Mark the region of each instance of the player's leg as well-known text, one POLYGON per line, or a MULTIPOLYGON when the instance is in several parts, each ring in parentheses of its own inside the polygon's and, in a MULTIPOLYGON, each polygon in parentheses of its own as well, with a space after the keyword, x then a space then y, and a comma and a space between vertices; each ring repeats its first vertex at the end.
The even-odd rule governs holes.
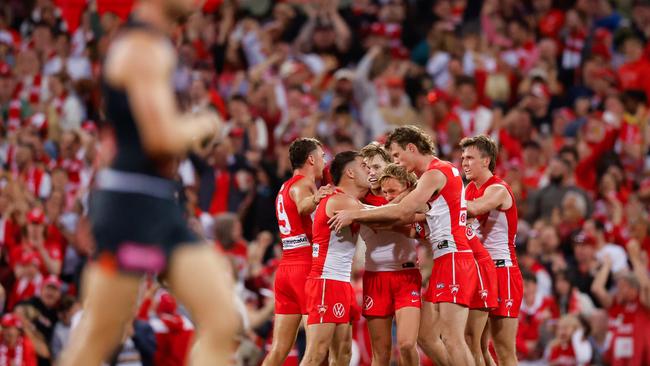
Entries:
POLYGON ((498 364, 501 366, 512 366, 517 365, 516 348, 516 337, 518 322, 518 318, 498 317, 492 317, 490 320, 490 330, 498 360, 498 364))
POLYGON ((181 303, 187 307, 197 324, 196 337, 197 342, 200 346, 192 352, 192 365, 200 366, 228 364, 235 349, 235 335, 241 327, 241 318, 234 306, 233 280, 230 263, 224 258, 219 256, 211 245, 182 245, 174 251, 170 261, 169 272, 170 287, 181 303))
POLYGON ((472 365, 474 361, 469 348, 465 340, 464 334, 468 316, 469 308, 452 303, 443 302, 439 304, 439 317, 436 324, 440 330, 441 337, 449 356, 449 360, 452 365, 472 365))
POLYGON ((489 313, 487 311, 475 309, 470 309, 467 324, 465 331, 465 338, 472 354, 476 365, 479 366, 484 366, 485 362, 481 346, 481 341, 487 322, 489 313))
POLYGON ((324 323, 322 324, 314 324, 308 325, 306 329, 307 341, 307 345, 305 354, 299 366, 320 366, 327 356, 329 347, 332 343, 337 324, 333 323, 324 323))
POLYGON ((294 344, 299 327, 303 316, 299 314, 276 314, 273 323, 273 337, 271 349, 261 366, 277 366, 282 365, 292 348, 294 344))
POLYGON ((488 321, 482 335, 481 340, 481 347, 484 361, 487 366, 497 366, 490 352, 489 348, 490 338, 490 333, 491 327, 490 325, 491 321, 488 317, 488 321))
POLYGON ((389 365, 391 357, 392 343, 392 338, 391 334, 392 330, 392 317, 368 317, 367 319, 368 329, 370 334, 372 351, 372 366, 384 366, 389 365))
POLYGON ((343 324, 337 324, 330 349, 329 362, 330 366, 347 366, 349 365, 352 353, 352 326, 348 322, 343 324))
POLYGON ((91 264, 86 268, 83 287, 83 313, 79 324, 73 331, 70 342, 63 353, 60 365, 68 366, 99 366, 115 349, 123 336, 126 324, 133 319, 141 278, 133 275, 128 275, 115 272, 115 269, 109 269, 97 264, 91 264))
POLYGON ((436 365, 450 365, 449 355, 445 346, 441 338, 440 329, 437 325, 440 314, 439 313, 438 305, 428 301, 422 301, 420 325, 418 335, 418 344, 429 358, 434 361, 436 365))
POLYGON ((419 356, 416 347, 420 322, 420 308, 414 307, 404 307, 396 310, 397 334, 397 342, 400 355, 399 365, 410 365, 414 366, 419 364, 419 356))

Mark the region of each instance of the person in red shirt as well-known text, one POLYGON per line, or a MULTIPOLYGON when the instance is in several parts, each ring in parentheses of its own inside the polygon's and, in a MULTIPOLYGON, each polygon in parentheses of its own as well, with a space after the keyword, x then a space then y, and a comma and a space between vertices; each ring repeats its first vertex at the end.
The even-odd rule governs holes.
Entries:
POLYGON ((27 234, 22 243, 14 247, 9 254, 10 258, 10 263, 13 267, 17 262, 25 253, 32 252, 38 256, 41 273, 45 275, 50 274, 58 275, 61 271, 63 254, 59 243, 55 242, 48 242, 45 237, 45 216, 43 210, 37 207, 29 211, 27 215, 27 234))
POLYGON ((593 353, 593 348, 585 336, 579 320, 573 315, 564 315, 558 322, 555 337, 549 344, 545 352, 545 358, 549 366, 582 366, 589 365, 592 359, 593 353))
POLYGON ((519 360, 537 360, 541 358, 543 349, 539 346, 540 331, 547 321, 551 319, 557 319, 559 315, 556 311, 557 307, 552 297, 542 295, 538 290, 536 277, 531 273, 525 271, 522 275, 524 284, 523 300, 521 306, 519 316, 519 325, 517 331, 517 351, 519 360))
POLYGON ((43 280, 43 277, 39 271, 40 261, 37 255, 32 252, 25 252, 15 265, 14 272, 16 279, 13 285, 11 292, 8 297, 6 309, 11 312, 17 303, 30 298, 35 295, 40 287, 43 280))
POLYGON ((156 309, 155 316, 148 320, 156 336, 156 351, 154 355, 154 364, 160 366, 181 366, 185 365, 189 353, 191 342, 194 332, 194 327, 188 318, 178 313, 176 300, 168 292, 164 292, 160 295, 156 309))
POLYGON ((624 42, 622 48, 625 55, 625 63, 619 67, 618 74, 621 88, 624 90, 643 90, 650 97, 650 62, 644 56, 644 46, 642 40, 631 34, 624 42))
POLYGON ((36 354, 33 346, 29 338, 24 335, 22 329, 22 323, 16 315, 9 313, 3 316, 1 321, 2 331, 2 337, 0 341, 0 366, 37 366, 37 361, 36 354))

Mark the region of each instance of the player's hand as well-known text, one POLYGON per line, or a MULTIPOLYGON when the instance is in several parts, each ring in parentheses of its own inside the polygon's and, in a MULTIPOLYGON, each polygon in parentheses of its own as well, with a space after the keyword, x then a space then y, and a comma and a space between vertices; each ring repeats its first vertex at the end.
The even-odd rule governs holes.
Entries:
POLYGON ((354 211, 350 210, 343 210, 337 211, 334 215, 328 222, 330 229, 336 232, 340 232, 341 228, 351 225, 353 222, 355 217, 354 215, 354 211))
POLYGON ((212 139, 216 137, 220 133, 222 124, 222 120, 220 116, 214 111, 207 110, 197 113, 198 120, 201 127, 200 132, 201 136, 197 136, 199 140, 203 141, 212 139))
POLYGON ((334 193, 335 189, 334 188, 331 184, 329 184, 325 186, 321 186, 318 190, 314 195, 314 202, 318 202, 325 197, 326 197, 334 193))

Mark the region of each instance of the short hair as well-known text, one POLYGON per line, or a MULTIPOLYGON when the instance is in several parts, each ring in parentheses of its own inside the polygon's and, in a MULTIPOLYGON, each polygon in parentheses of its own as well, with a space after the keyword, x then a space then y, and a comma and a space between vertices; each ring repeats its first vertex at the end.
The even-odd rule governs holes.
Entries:
POLYGON ((566 145, 559 150, 558 155, 561 156, 567 154, 571 154, 576 162, 579 160, 579 156, 576 148, 572 146, 566 145))
POLYGON ((455 84, 456 88, 458 88, 464 85, 470 86, 476 89, 476 81, 473 77, 464 75, 461 75, 456 78, 455 84))
POLYGON ((343 173, 347 165, 361 155, 355 151, 345 151, 340 153, 335 156, 330 167, 330 172, 334 185, 338 185, 343 177, 343 173))
POLYGON ((402 166, 392 163, 387 165, 379 179, 380 186, 383 182, 383 181, 390 178, 395 179, 403 185, 408 188, 414 187, 417 182, 417 178, 414 174, 409 172, 402 166))
POLYGON ((390 146, 395 143, 403 149, 410 143, 416 146, 417 150, 422 154, 427 155, 436 155, 436 151, 435 146, 430 136, 426 134, 423 130, 418 127, 411 125, 396 127, 392 132, 389 133, 386 139, 385 146, 386 150, 390 150, 390 146))
POLYGON ((537 280, 536 275, 528 271, 522 271, 522 277, 523 281, 528 281, 532 282, 537 283, 537 280))
POLYGON ((587 213, 587 203, 585 197, 579 193, 575 191, 567 191, 562 199, 563 203, 569 200, 573 199, 576 207, 579 210, 582 217, 586 217, 587 213))
POLYGON ((214 227, 213 227, 215 239, 221 244, 227 246, 232 245, 236 240, 233 236, 233 229, 236 223, 239 219, 237 215, 233 213, 227 212, 226 213, 222 213, 216 216, 214 222, 214 227))
MULTIPOLYGON (((231 96, 229 100, 231 102, 236 102, 234 101, 240 102, 246 104, 248 104, 247 97, 241 94, 236 94, 232 96, 231 96)), ((210 85, 206 82, 204 82, 204 85, 207 89, 209 86, 210 85)))
POLYGON ((289 156, 292 168, 293 170, 298 169, 303 167, 307 160, 309 156, 313 151, 317 150, 318 147, 322 147, 322 144, 317 139, 313 138, 299 138, 292 142, 289 148, 289 156))
POLYGON ((480 151, 481 155, 490 159, 489 166, 489 171, 494 172, 496 165, 496 161, 498 154, 498 147, 495 141, 490 137, 486 135, 477 135, 479 136, 469 137, 464 138, 459 142, 460 147, 464 150, 469 147, 473 146, 480 151))
POLYGON ((359 153, 364 159, 371 159, 378 155, 387 163, 391 163, 392 159, 389 153, 377 142, 371 142, 371 143, 362 148, 359 153))

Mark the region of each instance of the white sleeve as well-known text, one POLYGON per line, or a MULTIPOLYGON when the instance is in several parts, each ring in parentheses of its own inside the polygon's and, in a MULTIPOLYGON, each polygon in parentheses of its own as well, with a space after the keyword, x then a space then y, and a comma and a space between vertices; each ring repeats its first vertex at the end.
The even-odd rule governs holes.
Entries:
POLYGON ((267 130, 265 121, 261 118, 257 118, 255 124, 256 122, 257 136, 257 147, 261 149, 262 150, 266 150, 268 146, 268 130, 267 130))
POLYGON ((49 197, 52 189, 50 174, 44 173, 41 179, 39 190, 38 194, 39 198, 45 199, 49 197))
POLYGON ((584 339, 584 331, 581 329, 576 330, 571 337, 572 346, 575 354, 577 365, 588 365, 592 359, 593 351, 592 347, 590 343, 587 339, 584 339))
POLYGON ((549 274, 544 270, 537 271, 536 276, 536 277, 538 285, 538 292, 539 292, 545 296, 551 296, 552 294, 552 280, 549 274))

